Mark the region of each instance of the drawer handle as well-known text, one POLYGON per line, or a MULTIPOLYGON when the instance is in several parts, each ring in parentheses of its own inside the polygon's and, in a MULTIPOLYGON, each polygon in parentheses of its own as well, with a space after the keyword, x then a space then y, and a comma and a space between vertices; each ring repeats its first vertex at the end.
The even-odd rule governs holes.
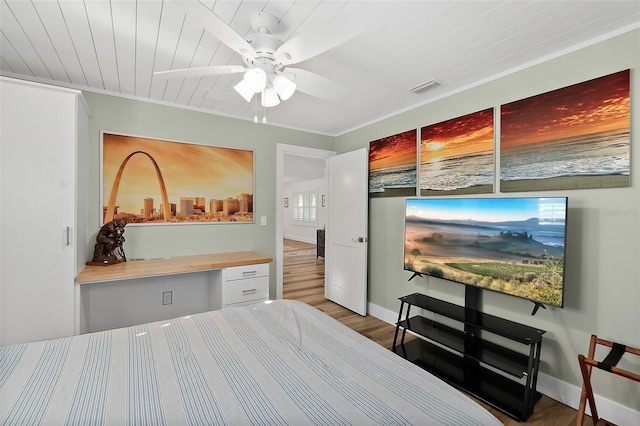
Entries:
POLYGON ((257 271, 255 270, 251 271, 246 271, 242 272, 243 277, 244 276, 249 275, 256 275, 257 273, 257 271))
POLYGON ((257 292, 257 289, 255 288, 252 289, 242 290, 243 295, 244 294, 253 293, 257 292))

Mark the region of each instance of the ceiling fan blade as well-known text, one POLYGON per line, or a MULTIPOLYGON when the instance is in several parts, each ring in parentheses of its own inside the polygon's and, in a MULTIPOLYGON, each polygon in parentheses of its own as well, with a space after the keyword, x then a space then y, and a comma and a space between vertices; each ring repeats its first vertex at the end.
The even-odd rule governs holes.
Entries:
POLYGON ((298 35, 283 43, 276 51, 274 56, 284 65, 295 64, 325 52, 346 42, 364 32, 364 26, 352 22, 348 23, 332 22, 316 30, 306 31, 298 35))
POLYGON ((254 59, 257 55, 253 47, 240 35, 236 32, 213 12, 198 0, 192 1, 184 1, 179 0, 172 2, 181 8, 189 18, 203 26, 208 32, 235 51, 246 57, 254 59))
POLYGON ((345 97, 345 91, 344 87, 334 82, 314 73, 301 69, 288 67, 284 71, 285 75, 292 78, 296 85, 296 90, 315 97, 335 102, 339 101, 345 97))
POLYGON ((218 75, 240 73, 245 71, 248 69, 243 66, 231 65, 226 66, 214 66, 202 67, 183 69, 162 71, 154 73, 154 76, 168 79, 173 78, 179 78, 200 77, 218 75))

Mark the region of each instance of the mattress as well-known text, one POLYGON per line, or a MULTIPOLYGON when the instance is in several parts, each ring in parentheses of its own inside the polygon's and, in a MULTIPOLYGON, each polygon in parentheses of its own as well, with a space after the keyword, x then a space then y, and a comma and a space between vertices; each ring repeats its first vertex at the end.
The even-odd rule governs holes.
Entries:
POLYGON ((308 305, 291 300, 279 300, 244 307, 228 308, 164 321, 53 340, 0 347, 0 421, 2 425, 72 424, 191 425, 211 424, 296 425, 392 424, 497 425, 502 424, 480 405, 434 376, 308 305))

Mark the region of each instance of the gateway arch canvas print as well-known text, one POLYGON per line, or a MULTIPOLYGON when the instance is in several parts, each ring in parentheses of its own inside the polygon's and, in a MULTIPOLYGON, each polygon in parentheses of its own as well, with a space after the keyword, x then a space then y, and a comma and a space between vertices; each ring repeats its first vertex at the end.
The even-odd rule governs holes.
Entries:
POLYGON ((101 223, 124 219, 130 225, 216 223, 253 223, 254 151, 162 140, 102 132, 102 183, 101 188, 102 212, 101 223))

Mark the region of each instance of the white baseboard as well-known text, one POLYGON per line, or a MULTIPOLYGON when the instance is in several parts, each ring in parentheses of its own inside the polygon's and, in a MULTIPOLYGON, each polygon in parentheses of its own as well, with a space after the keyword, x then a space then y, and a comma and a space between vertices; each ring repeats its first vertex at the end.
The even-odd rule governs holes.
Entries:
MULTIPOLYGON (((556 378, 539 372, 537 390, 541 393, 551 398, 577 410, 582 389, 578 386, 562 381, 556 378)), ((605 419, 618 425, 640 425, 640 411, 636 411, 632 409, 597 394, 594 394, 597 409, 599 417, 605 419)), ((586 413, 590 415, 590 410, 587 403, 586 413)))
MULTIPOLYGON (((540 372, 538 376, 537 390, 548 397, 577 410, 579 405, 581 391, 581 387, 563 381, 540 372)), ((596 406, 600 417, 619 425, 640 425, 640 412, 603 397, 595 394, 596 406)), ((398 318, 398 313, 368 302, 368 313, 373 316, 379 319, 395 326, 398 318)), ((587 403, 587 414, 591 414, 589 408, 587 403)))
POLYGON ((367 313, 377 318, 390 324, 395 326, 398 318, 398 313, 368 302, 367 305, 367 313))

